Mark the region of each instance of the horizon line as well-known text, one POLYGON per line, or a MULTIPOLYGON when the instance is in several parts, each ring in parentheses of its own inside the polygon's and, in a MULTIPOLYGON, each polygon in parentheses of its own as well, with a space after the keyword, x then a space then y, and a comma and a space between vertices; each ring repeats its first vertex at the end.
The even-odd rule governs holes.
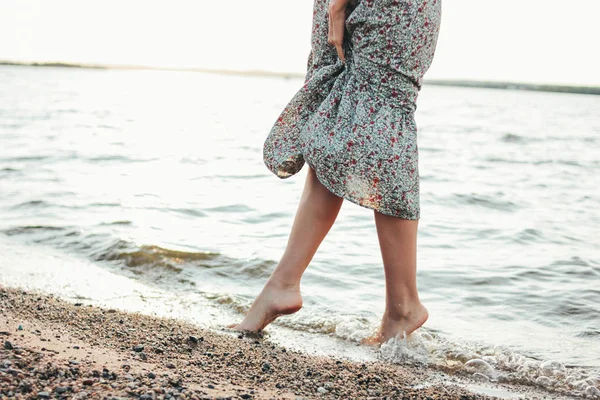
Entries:
MULTIPOLYGON (((238 70, 189 67, 168 67, 137 65, 116 65, 84 63, 54 62, 25 62, 5 60, 0 60, 0 66, 52 67, 65 68, 97 69, 114 70, 150 70, 161 71, 210 73, 214 74, 262 77, 276 77, 288 79, 295 78, 305 79, 305 73, 293 72, 280 72, 254 69, 250 70, 238 70)), ((422 82, 426 85, 460 87, 534 91, 581 94, 600 95, 600 86, 569 85, 564 84, 531 83, 507 81, 493 81, 458 79, 426 79, 422 82)))

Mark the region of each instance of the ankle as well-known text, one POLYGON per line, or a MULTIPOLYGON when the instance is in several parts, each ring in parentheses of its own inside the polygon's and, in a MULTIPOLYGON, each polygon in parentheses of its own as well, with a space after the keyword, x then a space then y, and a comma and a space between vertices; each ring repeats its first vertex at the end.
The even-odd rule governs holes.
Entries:
POLYGON ((265 286, 281 290, 300 291, 300 283, 296 281, 291 280, 289 281, 281 279, 278 277, 271 276, 266 282, 265 286))
POLYGON ((408 319, 415 315, 415 314, 423 312, 424 307, 418 299, 412 299, 399 303, 395 303, 391 305, 387 305, 384 313, 384 317, 390 320, 395 321, 399 321, 408 319))

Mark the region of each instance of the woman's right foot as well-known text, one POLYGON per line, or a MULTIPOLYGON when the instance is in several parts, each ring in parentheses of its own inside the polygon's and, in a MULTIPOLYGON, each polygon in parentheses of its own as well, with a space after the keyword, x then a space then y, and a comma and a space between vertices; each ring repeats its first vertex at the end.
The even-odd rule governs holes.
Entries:
POLYGON ((299 286, 295 285, 282 285, 275 282, 268 281, 263 289, 256 299, 242 322, 228 326, 237 330, 257 332, 262 330, 270 323, 280 316, 294 313, 301 309, 302 305, 302 299, 299 286))
POLYGON ((395 337, 396 338, 402 339, 409 335, 424 324, 428 318, 428 311, 422 303, 418 303, 400 312, 391 313, 386 311, 382 319, 381 325, 376 335, 363 339, 360 343, 370 345, 380 345, 395 337))

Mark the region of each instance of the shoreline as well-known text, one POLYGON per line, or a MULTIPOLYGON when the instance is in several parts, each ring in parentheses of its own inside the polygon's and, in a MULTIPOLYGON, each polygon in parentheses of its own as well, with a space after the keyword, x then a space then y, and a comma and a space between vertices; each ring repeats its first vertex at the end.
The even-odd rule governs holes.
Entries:
MULTIPOLYGON (((106 70, 143 70, 185 72, 194 72, 225 75, 256 77, 272 77, 288 79, 303 79, 306 74, 291 72, 283 72, 260 70, 237 70, 182 67, 165 67, 138 65, 111 65, 61 62, 22 62, 6 60, 0 60, 0 66, 16 66, 41 67, 95 69, 106 70)), ((527 91, 596 95, 600 95, 600 86, 591 86, 560 84, 515 82, 503 81, 475 81, 460 79, 425 79, 423 85, 456 87, 527 91)))
POLYGON ((250 335, 233 332, 217 333, 180 321, 68 302, 52 296, 0 286, 0 397, 31 398, 138 398, 142 400, 175 398, 196 399, 228 398, 235 399, 306 399, 311 398, 334 399, 362 398, 381 399, 487 399, 492 397, 469 392, 448 376, 448 381, 429 385, 433 370, 409 366, 390 365, 378 362, 355 362, 329 357, 309 355, 287 349, 272 343, 263 335, 250 335))

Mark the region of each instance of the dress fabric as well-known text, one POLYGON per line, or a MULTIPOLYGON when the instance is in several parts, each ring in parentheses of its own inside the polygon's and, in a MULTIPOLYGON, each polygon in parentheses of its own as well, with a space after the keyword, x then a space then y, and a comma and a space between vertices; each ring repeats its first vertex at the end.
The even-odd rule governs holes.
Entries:
POLYGON ((333 46, 328 43, 328 0, 314 0, 311 46, 304 84, 288 103, 273 126, 264 143, 263 158, 265 165, 278 177, 287 178, 299 172, 305 163, 313 168, 319 181, 335 195, 384 214, 406 219, 420 219, 420 212, 417 131, 414 114, 423 76, 433 60, 441 19, 441 0, 356 0, 347 5, 343 48, 347 62, 342 62, 333 46))

